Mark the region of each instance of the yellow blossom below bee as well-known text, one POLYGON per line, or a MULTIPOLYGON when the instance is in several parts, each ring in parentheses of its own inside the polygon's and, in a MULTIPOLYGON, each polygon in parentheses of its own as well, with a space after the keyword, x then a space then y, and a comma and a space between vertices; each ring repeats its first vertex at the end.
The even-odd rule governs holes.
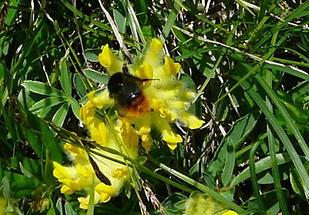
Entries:
MULTIPOLYGON (((94 203, 103 203, 109 201, 110 198, 119 194, 123 187, 130 177, 131 172, 130 168, 118 162, 124 162, 124 158, 122 156, 105 151, 98 148, 93 149, 93 153, 89 154, 98 167, 99 171, 106 176, 111 183, 110 185, 104 183, 96 176, 95 171, 89 159, 88 154, 85 150, 81 148, 68 143, 63 146, 74 164, 73 166, 63 166, 56 162, 54 162, 54 169, 53 174, 62 185, 61 192, 65 194, 70 194, 77 191, 83 190, 87 193, 86 197, 79 197, 80 207, 87 210, 90 197, 89 194, 91 189, 94 188, 94 203)), ((110 129, 103 121, 96 117, 96 113, 93 100, 89 100, 81 109, 81 116, 90 133, 90 137, 99 145, 115 150, 132 158, 136 158, 138 149, 138 136, 128 126, 121 121, 117 121, 112 125, 116 132, 117 138, 113 137, 113 133, 110 129), (120 140, 122 145, 118 144, 117 140, 120 140)))

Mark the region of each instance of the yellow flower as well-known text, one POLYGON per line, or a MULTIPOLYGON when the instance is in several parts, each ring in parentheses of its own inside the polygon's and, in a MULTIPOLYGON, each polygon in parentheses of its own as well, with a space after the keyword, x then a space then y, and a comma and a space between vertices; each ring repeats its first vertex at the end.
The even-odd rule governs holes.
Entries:
POLYGON ((236 211, 229 210, 225 212, 221 215, 238 215, 238 213, 234 212, 236 211))
POLYGON ((193 215, 198 214, 211 215, 215 214, 220 215, 239 215, 235 211, 229 210, 224 207, 221 203, 216 200, 212 198, 207 196, 206 194, 198 193, 194 193, 186 200, 185 207, 186 205, 184 214, 187 215, 193 215))
MULTIPOLYGON (((131 168, 114 160, 125 162, 124 158, 122 156, 104 151, 98 148, 94 149, 90 155, 92 159, 96 164, 100 172, 110 181, 111 185, 103 183, 96 175, 88 154, 85 150, 66 142, 64 148, 73 162, 74 166, 63 166, 55 161, 53 174, 61 184, 61 192, 65 194, 70 194, 79 190, 83 190, 88 194, 84 197, 77 198, 80 203, 80 207, 84 209, 88 208, 89 201, 90 197, 89 194, 92 188, 94 188, 94 204, 108 202, 111 197, 117 196, 120 192, 125 184, 129 179, 131 174, 131 168)), ((81 109, 81 117, 84 123, 88 128, 91 140, 102 146, 115 150, 132 158, 136 158, 138 153, 138 136, 133 132, 131 127, 119 120, 117 121, 113 121, 113 127, 107 126, 104 121, 96 116, 96 106, 101 106, 101 100, 92 97, 92 93, 90 93, 89 100, 81 109)))
POLYGON ((8 214, 6 213, 6 209, 8 201, 5 199, 0 197, 0 215, 4 215, 8 214))
MULTIPOLYGON (((139 78, 140 85, 143 96, 134 108, 122 107, 118 107, 118 112, 122 120, 133 126, 136 132, 141 138, 143 146, 148 153, 152 144, 152 140, 150 133, 153 127, 160 131, 163 140, 168 144, 169 148, 173 150, 177 147, 177 143, 182 142, 182 137, 174 132, 170 125, 176 120, 182 121, 188 128, 193 129, 199 128, 203 125, 204 121, 199 119, 187 111, 195 95, 195 93, 185 88, 184 84, 175 77, 180 71, 181 67, 179 63, 175 63, 170 57, 164 56, 164 61, 162 64, 163 54, 163 45, 160 40, 153 38, 142 60, 137 64, 128 66, 131 75, 139 78)), ((110 75, 122 69, 115 70, 111 70, 111 65, 115 64, 120 65, 120 59, 113 55, 108 46, 104 46, 104 48, 99 56, 100 62, 107 70, 110 75)), ((102 95, 104 99, 101 98, 101 103, 111 104, 110 100, 107 96, 106 90, 102 95)), ((95 106, 95 107, 106 109, 108 105, 95 106)))
MULTIPOLYGON (((163 57, 163 45, 159 39, 153 39, 143 57, 139 62, 128 66, 131 75, 130 80, 136 84, 131 88, 139 90, 140 94, 132 95, 132 98, 139 99, 132 102, 132 107, 119 105, 119 98, 113 97, 107 89, 97 92, 89 92, 88 100, 81 108, 80 113, 81 119, 88 130, 91 141, 102 147, 108 148, 133 159, 138 156, 138 146, 139 140, 147 153, 151 150, 153 140, 151 136, 152 128, 156 128, 170 149, 174 150, 178 143, 182 142, 182 137, 172 129, 171 124, 177 120, 181 121, 192 130, 201 127, 204 122, 187 111, 196 93, 185 88, 184 84, 175 77, 180 71, 180 64, 175 62, 168 56, 163 57), (107 119, 104 112, 109 112, 116 106, 118 115, 112 115, 107 119)), ((85 196, 79 197, 80 208, 88 208, 90 197, 90 193, 94 193, 94 204, 107 202, 113 197, 118 195, 132 174, 133 170, 125 164, 126 162, 123 156, 96 148, 91 148, 91 152, 67 142, 63 147, 74 165, 64 166, 55 161, 53 174, 61 184, 61 192, 65 194, 71 194, 77 191, 85 191, 85 196)), ((105 67, 111 78, 114 74, 122 71, 124 63, 106 44, 98 56, 100 64, 105 67)))
POLYGON ((121 71, 123 64, 123 62, 113 54, 111 50, 110 50, 108 45, 106 45, 102 47, 102 51, 99 55, 98 57, 101 64, 103 66, 110 72, 110 74, 121 71))
MULTIPOLYGON (((74 166, 63 166, 56 162, 54 162, 54 168, 53 175, 57 178, 60 183, 62 183, 61 192, 65 194, 70 194, 77 191, 82 190, 86 191, 86 193, 90 192, 91 188, 94 187, 95 189, 95 196, 97 196, 94 202, 95 204, 99 203, 106 202, 112 197, 117 196, 120 192, 125 183, 128 181, 130 174, 130 170, 127 166, 95 154, 91 154, 92 159, 95 161, 99 168, 100 172, 106 176, 112 184, 110 185, 105 184, 99 180, 96 176, 92 166, 90 162, 82 165, 76 162, 74 166)), ((122 157, 97 149, 96 151, 106 156, 122 161, 124 161, 122 157)), ((89 193, 85 198, 79 198, 81 208, 88 208, 89 193)), ((87 159, 87 155, 83 152, 76 157, 85 156, 81 159, 87 159)), ((70 145, 70 149, 76 147, 68 143, 65 145, 70 145)), ((81 160, 80 158, 77 159, 81 160)))

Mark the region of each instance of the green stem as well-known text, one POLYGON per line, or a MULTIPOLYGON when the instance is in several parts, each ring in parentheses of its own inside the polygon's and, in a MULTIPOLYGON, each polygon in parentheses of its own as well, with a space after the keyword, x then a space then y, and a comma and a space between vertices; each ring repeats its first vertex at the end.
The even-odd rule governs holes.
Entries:
POLYGON ((169 167, 162 163, 159 163, 152 158, 149 157, 149 160, 160 167, 161 168, 165 171, 174 176, 193 186, 202 191, 211 197, 217 200, 222 203, 227 207, 232 209, 239 213, 245 213, 245 210, 236 204, 228 200, 224 197, 215 191, 200 183, 177 171, 169 167))
POLYGON ((253 191, 259 206, 259 212, 262 214, 266 214, 265 211, 266 211, 262 196, 260 195, 259 188, 257 181, 255 163, 255 154, 261 142, 259 141, 254 144, 254 145, 251 149, 249 155, 249 162, 250 174, 253 191))

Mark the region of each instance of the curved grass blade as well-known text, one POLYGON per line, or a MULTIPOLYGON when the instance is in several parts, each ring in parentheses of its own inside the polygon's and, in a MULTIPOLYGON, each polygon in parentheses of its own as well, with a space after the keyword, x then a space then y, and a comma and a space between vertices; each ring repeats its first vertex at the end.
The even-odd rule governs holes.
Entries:
POLYGON ((198 182, 179 172, 169 167, 162 163, 158 163, 159 167, 170 174, 173 175, 178 178, 191 185, 204 192, 209 196, 217 200, 229 208, 233 209, 234 210, 239 213, 243 213, 246 211, 245 210, 236 204, 226 199, 226 198, 215 191, 204 185, 198 182))
POLYGON ((276 95, 273 91, 263 79, 257 74, 255 77, 255 78, 263 88, 271 100, 272 100, 287 123, 288 126, 290 127, 293 134, 296 138, 305 155, 305 156, 309 158, 309 148, 305 141, 300 132, 295 125, 295 124, 287 111, 276 95))
POLYGON ((266 210, 265 207, 264 202, 262 197, 260 194, 257 177, 255 176, 257 175, 255 165, 255 157, 256 151, 258 148, 261 142, 257 141, 251 149, 249 155, 249 166, 251 182, 254 194, 259 206, 259 209, 264 215, 266 210))
MULTIPOLYGON (((273 177, 275 190, 279 204, 280 207, 284 215, 288 215, 289 213, 287 207, 286 201, 284 197, 284 192, 283 194, 281 183, 279 169, 277 165, 275 139, 271 129, 269 125, 267 125, 267 131, 269 150, 272 163, 272 175, 273 177)), ((266 75, 265 76, 267 83, 271 86, 273 81, 272 78, 272 73, 268 71, 266 71, 266 75)), ((271 112, 273 112, 273 107, 267 96, 266 100, 266 104, 271 112)))
MULTIPOLYGON (((255 169, 256 167, 255 173, 258 174, 271 168, 272 164, 272 160, 271 160, 270 156, 263 158, 256 162, 255 163, 255 169)), ((250 171, 249 167, 247 167, 235 177, 233 179, 229 186, 231 188, 232 188, 245 181, 249 179, 250 177, 250 171)), ((281 154, 276 154, 276 157, 277 165, 281 165, 290 162, 291 160, 287 155, 280 153, 281 154)))
POLYGON ((265 102, 256 91, 252 88, 250 86, 246 81, 242 81, 241 86, 245 89, 247 89, 247 92, 254 101, 259 107, 266 117, 268 121, 277 134, 279 138, 285 147, 292 161, 295 166, 298 173, 304 184, 305 195, 308 200, 309 198, 309 177, 307 172, 302 162, 301 161, 299 156, 292 144, 287 135, 283 129, 277 121, 275 117, 268 109, 265 103, 265 102))

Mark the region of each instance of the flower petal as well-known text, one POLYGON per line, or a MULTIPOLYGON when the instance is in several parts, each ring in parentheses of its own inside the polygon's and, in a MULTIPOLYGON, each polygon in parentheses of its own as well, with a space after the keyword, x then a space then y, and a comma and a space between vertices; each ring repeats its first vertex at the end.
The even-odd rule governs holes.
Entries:
POLYGON ((54 167, 53 174, 56 178, 60 179, 67 178, 71 178, 73 174, 74 175, 76 174, 73 172, 74 171, 70 172, 66 170, 70 170, 69 169, 63 166, 56 162, 53 162, 54 167))
POLYGON ((179 63, 174 63, 173 58, 172 60, 169 56, 165 56, 165 61, 163 67, 164 70, 166 74, 171 76, 177 74, 180 70, 181 67, 179 63))
POLYGON ((98 58, 101 65, 105 67, 110 75, 114 74, 112 73, 120 72, 122 69, 123 65, 123 61, 122 61, 112 53, 113 52, 109 49, 109 45, 107 44, 102 48, 102 52, 99 54, 98 58))
POLYGON ((85 197, 79 197, 78 200, 80 204, 80 208, 83 209, 88 209, 88 206, 90 197, 88 195, 85 199, 85 197))
POLYGON ((182 112, 179 116, 180 120, 182 120, 186 125, 188 127, 191 129, 195 129, 199 128, 205 123, 204 121, 199 119, 195 116, 186 112, 182 112))
POLYGON ((225 212, 221 215, 238 215, 238 213, 234 211, 230 210, 229 210, 225 212))
POLYGON ((76 190, 70 189, 72 188, 66 185, 63 185, 60 190, 61 193, 66 194, 70 194, 74 192, 76 190))
POLYGON ((94 91, 90 92, 88 95, 89 102, 91 102, 95 108, 102 109, 103 107, 107 108, 108 106, 112 106, 114 104, 114 100, 110 98, 108 90, 105 90, 99 93, 94 93, 94 91))
POLYGON ((182 137, 178 134, 174 133, 171 129, 169 130, 163 130, 162 133, 162 139, 168 143, 170 145, 174 145, 178 143, 182 142, 182 137))
MULTIPOLYGON (((148 63, 145 63, 138 67, 139 68, 135 71, 135 75, 138 77, 145 79, 152 79, 153 77, 153 70, 152 66, 148 63)), ((150 81, 148 81, 144 83, 146 83, 147 84, 152 82, 150 81)))
POLYGON ((144 62, 148 63, 149 64, 154 67, 156 67, 160 65, 161 61, 161 57, 163 53, 162 51, 163 49, 163 45, 160 40, 155 38, 156 39, 152 39, 148 50, 147 51, 144 58, 144 62))
POLYGON ((115 178, 119 179, 122 178, 126 178, 128 175, 128 168, 124 167, 126 168, 119 168, 115 169, 112 173, 112 177, 115 178))

